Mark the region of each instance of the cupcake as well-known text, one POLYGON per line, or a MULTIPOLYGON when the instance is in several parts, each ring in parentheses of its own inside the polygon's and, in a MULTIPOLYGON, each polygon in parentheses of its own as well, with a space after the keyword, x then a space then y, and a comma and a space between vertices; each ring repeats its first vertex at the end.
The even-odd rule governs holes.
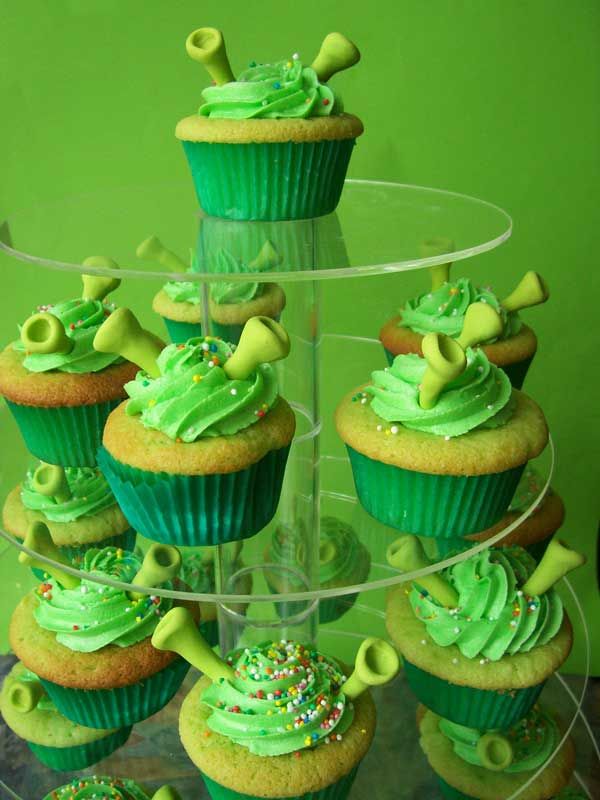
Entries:
POLYGON ((379 639, 366 639, 360 647, 354 672, 348 679, 335 660, 320 653, 311 646, 292 641, 268 642, 232 651, 223 662, 203 641, 188 613, 183 609, 175 609, 162 620, 153 637, 154 646, 178 651, 205 674, 183 701, 180 716, 180 736, 186 752, 201 773, 211 798, 215 800, 250 800, 257 797, 297 800, 309 797, 321 800, 346 800, 357 770, 372 741, 375 727, 375 707, 366 688, 384 684, 393 678, 398 668, 398 656, 390 645, 379 639))
POLYGON ((438 776, 442 796, 450 800, 494 800, 516 796, 525 800, 549 800, 562 790, 570 779, 575 767, 575 753, 572 741, 568 738, 559 749, 562 732, 553 716, 541 708, 533 708, 527 715, 506 730, 488 732, 450 722, 427 710, 420 721, 420 744, 431 767, 438 776))
POLYGON ((96 798, 100 800, 180 800, 180 796, 172 787, 165 785, 153 794, 148 793, 141 785, 134 781, 129 779, 94 775, 89 777, 77 777, 68 783, 53 790, 41 800, 87 800, 87 798, 96 798))
POLYGON ((340 33, 327 35, 316 59, 307 67, 296 53, 291 58, 270 64, 252 63, 235 78, 230 66, 221 32, 212 28, 201 28, 191 33, 186 42, 187 54, 205 65, 215 84, 202 91, 202 103, 197 113, 181 120, 176 127, 176 136, 183 143, 200 205, 207 215, 240 220, 285 220, 315 217, 331 213, 338 203, 355 140, 364 130, 358 117, 343 112, 341 101, 327 83, 334 74, 355 64, 361 58, 358 49, 340 33))
POLYGON ((0 694, 0 712, 6 724, 17 736, 25 741, 36 758, 50 768, 63 771, 79 770, 92 765, 105 758, 127 741, 131 730, 130 726, 119 729, 107 730, 90 728, 76 724, 59 713, 45 691, 37 676, 17 662, 4 680, 0 694))
MULTIPOLYGON (((284 290, 275 283, 218 281, 209 284, 208 299, 212 334, 235 344, 239 342, 243 326, 252 316, 265 316, 278 320, 286 301, 284 290)), ((202 297, 201 284, 190 281, 179 281, 173 280, 166 283, 153 299, 153 310, 162 316, 172 343, 183 343, 190 338, 202 336, 201 307, 202 297)), ((227 250, 222 248, 214 255, 214 271, 227 274, 269 270, 278 264, 280 259, 270 242, 266 241, 259 253, 247 264, 242 264, 227 250)), ((138 257, 155 261, 165 268, 181 273, 198 271, 195 256, 192 257, 192 267, 188 270, 183 262, 154 236, 139 244, 137 251, 138 257)))
MULTIPOLYGON (((350 524, 331 516, 323 516, 320 520, 319 547, 319 589, 328 589, 360 584, 368 579, 371 561, 369 551, 361 542, 350 524)), ((306 570, 306 544, 308 533, 301 518, 294 526, 281 525, 276 528, 264 554, 265 564, 288 568, 284 574, 275 569, 265 570, 265 576, 271 591, 278 594, 288 591, 301 591, 306 583, 299 578, 296 582, 289 569, 297 569, 302 576, 306 570)), ((358 594, 348 594, 336 597, 326 597, 319 600, 319 622, 323 624, 337 620, 354 604, 358 594)), ((276 604, 283 620, 293 616, 300 603, 280 603, 276 604)))
POLYGON ((113 548, 89 549, 79 569, 90 576, 79 578, 66 570, 45 526, 38 522, 31 526, 24 544, 31 550, 53 561, 46 562, 22 552, 19 561, 45 569, 52 576, 23 598, 15 610, 10 621, 9 637, 12 648, 25 667, 38 675, 44 688, 60 713, 77 723, 94 728, 124 727, 146 718, 162 708, 175 695, 189 667, 183 660, 155 649, 150 641, 160 617, 173 606, 171 599, 124 590, 97 582, 106 579, 148 588, 165 583, 167 589, 180 567, 180 556, 175 548, 153 545, 142 562, 135 554, 113 548))
MULTIPOLYGON (((120 284, 118 279, 83 275, 83 297, 52 304, 43 305, 20 327, 20 339, 6 347, 0 354, 0 392, 16 420, 28 450, 43 461, 64 466, 94 466, 103 426, 108 415, 124 396, 123 385, 135 375, 135 366, 123 360, 116 354, 98 353, 92 346, 93 339, 101 324, 114 311, 114 305, 105 301, 106 295, 120 284)), ((117 265, 109 258, 92 257, 82 262, 86 267, 116 269, 117 265)))
POLYGON ((98 456, 100 466, 131 526, 151 539, 186 546, 204 546, 242 539, 259 532, 272 518, 278 505, 286 462, 295 427, 295 417, 289 405, 278 394, 276 372, 268 362, 287 356, 290 341, 284 329, 268 317, 255 317, 247 322, 238 347, 211 337, 192 338, 184 344, 171 344, 161 351, 128 310, 120 308, 97 333, 94 345, 99 351, 111 350, 129 354, 142 367, 136 378, 124 387, 130 398, 109 416, 98 456))
MULTIPOLYGON (((516 546, 486 549, 436 573, 415 578, 409 592, 402 584, 389 593, 386 606, 386 623, 389 634, 403 656, 406 677, 412 690, 423 704, 436 713, 458 724, 487 730, 510 727, 529 712, 547 680, 568 657, 572 644, 572 629, 560 598, 552 587, 557 580, 586 559, 553 539, 539 565, 523 548, 516 546)), ((407 535, 397 540, 388 550, 389 563, 405 573, 429 567, 419 540, 407 535)))
MULTIPOLYGON (((533 330, 521 321, 518 311, 547 301, 549 295, 547 287, 542 277, 533 271, 527 272, 514 291, 502 300, 488 287, 478 287, 465 277, 451 282, 449 276, 450 263, 432 268, 432 290, 407 302, 398 315, 387 322, 380 331, 379 337, 384 346, 390 365, 397 355, 412 353, 421 354, 423 337, 430 333, 442 333, 460 341, 467 309, 474 303, 481 302, 489 304, 501 316, 502 328, 498 333, 481 342, 481 346, 490 361, 504 370, 515 388, 520 389, 537 348, 537 339, 533 330)), ((433 256, 454 249, 452 243, 435 240, 428 245, 424 254, 433 256)))
POLYGON ((413 354, 396 356, 391 367, 372 372, 372 383, 348 394, 337 407, 335 420, 337 429, 348 450, 358 497, 366 511, 383 523, 404 532, 441 538, 460 537, 490 528, 505 513, 527 462, 541 453, 549 437, 543 412, 528 396, 513 388, 504 372, 489 362, 483 350, 472 346, 500 327, 500 318, 489 305, 478 303, 471 305, 465 318, 465 333, 460 344, 444 334, 430 333, 423 339, 423 357, 413 354))
MULTIPOLYGON (((541 559, 551 538, 563 524, 565 516, 565 508, 561 497, 550 487, 534 509, 531 515, 514 530, 500 540, 502 545, 517 544, 525 548, 537 560, 541 559)), ((495 526, 478 534, 471 534, 467 538, 474 541, 484 541, 499 533, 512 523, 533 504, 543 488, 545 481, 537 470, 529 464, 523 473, 507 512, 495 526)))
POLYGON ((5 530, 22 541, 32 522, 40 521, 46 524, 54 543, 62 554, 75 565, 80 564, 86 550, 90 547, 111 547, 134 550, 136 535, 119 508, 107 482, 97 468, 83 467, 64 467, 42 464, 36 469, 29 471, 24 480, 9 493, 3 508, 3 522, 5 530))

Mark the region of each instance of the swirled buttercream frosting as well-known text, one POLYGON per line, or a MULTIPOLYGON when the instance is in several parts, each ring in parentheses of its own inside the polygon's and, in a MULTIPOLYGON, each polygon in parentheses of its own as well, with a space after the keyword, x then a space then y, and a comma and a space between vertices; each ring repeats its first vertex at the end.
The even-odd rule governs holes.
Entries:
POLYGON ((185 344, 171 344, 163 349, 157 360, 160 376, 153 379, 144 372, 138 372, 135 379, 124 385, 129 398, 126 409, 128 415, 140 415, 140 420, 145 427, 159 430, 173 440, 192 442, 200 438, 234 434, 254 423, 266 414, 276 401, 278 390, 275 371, 270 364, 261 364, 247 379, 229 379, 222 367, 235 350, 235 346, 213 337, 197 337, 188 340, 185 344))
POLYGON ((22 364, 28 371, 37 373, 55 370, 72 373, 83 373, 98 372, 115 363, 122 361, 121 357, 116 354, 99 352, 93 349, 93 340, 100 326, 115 308, 114 304, 97 300, 75 299, 51 305, 38 306, 37 311, 51 313, 63 324, 67 337, 73 341, 73 347, 69 353, 27 353, 20 339, 13 344, 15 350, 26 353, 22 364))
POLYGON ((455 645, 466 658, 482 657, 494 662, 506 655, 530 652, 534 647, 549 643, 559 631, 563 618, 563 604, 555 590, 551 589, 540 596, 527 596, 521 589, 536 567, 536 561, 522 547, 490 548, 442 571, 442 576, 458 592, 458 605, 453 609, 441 605, 417 583, 413 584, 409 599, 413 612, 424 624, 428 634, 436 644, 443 647, 455 645))
POLYGON ((85 516, 95 515, 115 505, 116 501, 106 480, 98 469, 85 467, 65 467, 65 476, 72 496, 67 500, 61 501, 54 497, 43 494, 34 488, 32 471, 28 473, 21 487, 21 499, 24 506, 28 509, 41 512, 49 521, 68 523, 85 516))
POLYGON ((345 676, 334 661, 322 655, 310 646, 284 640, 279 642, 266 642, 254 647, 233 651, 227 659, 235 671, 235 679, 211 684, 202 694, 202 702, 212 710, 207 723, 212 730, 227 737, 257 755, 274 756, 316 746, 323 741, 341 736, 351 724, 354 715, 353 704, 344 696, 343 687, 345 676))
MULTIPOLYGON (((521 328, 522 324, 517 312, 507 312, 501 304, 497 296, 489 287, 476 287, 468 278, 461 278, 456 281, 447 282, 434 291, 422 294, 413 300, 409 300, 401 311, 401 320, 399 325, 424 335, 432 332, 445 334, 456 339, 461 334, 467 309, 474 302, 483 302, 488 304, 498 312, 502 320, 504 330, 498 339, 507 339, 517 334, 521 328)), ((482 344, 487 344, 497 340, 490 339, 482 344)))
POLYGON ((195 552, 191 552, 186 554, 182 554, 182 561, 179 573, 179 577, 193 592, 202 594, 213 592, 215 588, 214 563, 214 559, 206 559, 201 553, 195 552))
POLYGON ((456 437, 478 428, 494 428, 505 424, 512 414, 513 406, 510 381, 503 371, 490 363, 482 350, 466 348, 467 367, 460 376, 446 385, 433 408, 424 409, 419 406, 419 390, 427 365, 425 359, 415 354, 397 356, 390 367, 372 373, 372 383, 365 388, 365 393, 372 396, 371 407, 377 416, 386 421, 400 423, 408 428, 443 436, 456 437))
POLYGON ((198 112, 202 117, 237 119, 263 118, 268 119, 315 117, 341 112, 340 103, 329 86, 320 82, 314 69, 303 65, 298 56, 271 64, 252 64, 238 76, 237 80, 222 85, 207 87, 202 93, 203 103, 198 112))
MULTIPOLYGON (((502 732, 511 743, 513 751, 513 759, 510 765, 501 770, 506 773, 517 773, 531 771, 540 768, 555 750, 559 742, 559 730, 553 718, 539 708, 534 708, 522 719, 509 729, 502 732)), ((438 726, 440 731, 452 742, 454 751, 464 761, 475 766, 484 766, 477 751, 477 745, 481 736, 486 732, 456 724, 446 719, 440 719, 438 726)))
MULTIPOLYGON (((74 651, 87 653, 96 651, 109 644, 126 647, 151 636, 160 619, 171 607, 172 603, 170 599, 152 595, 133 600, 123 590, 91 581, 84 577, 76 588, 66 589, 56 580, 51 578, 40 585, 37 590, 38 605, 33 614, 40 627, 55 633, 57 642, 74 651)), ((109 547, 101 549, 92 548, 86 551, 80 568, 82 572, 131 584, 142 565, 142 560, 134 553, 109 547)))
POLYGON ((148 795, 138 784, 131 780, 99 776, 78 777, 51 792, 43 800, 149 800, 148 795))

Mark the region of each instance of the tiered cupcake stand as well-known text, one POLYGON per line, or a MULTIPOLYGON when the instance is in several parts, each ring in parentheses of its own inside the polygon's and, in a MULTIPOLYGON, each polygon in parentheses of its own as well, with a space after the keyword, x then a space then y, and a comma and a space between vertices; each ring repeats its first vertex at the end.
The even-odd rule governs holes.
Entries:
MULTIPOLYGON (((240 560, 232 563, 225 548, 217 548, 215 594, 184 594, 187 599, 217 603, 221 649, 271 638, 298 638, 317 641, 319 648, 350 663, 364 635, 386 636, 384 604, 386 590, 419 574, 401 574, 386 564, 385 550, 398 534, 369 517, 356 500, 348 461, 331 421, 336 402, 347 390, 367 380, 371 370, 385 366, 384 350, 374 337, 377 331, 361 321, 376 279, 380 297, 389 297, 390 312, 406 295, 400 273, 472 257, 498 247, 511 235, 511 220, 502 209, 466 196, 423 188, 370 181, 347 181, 336 217, 290 223, 226 223, 200 218, 187 185, 169 184, 128 187, 66 199, 11 215, 0 227, 0 249, 13 259, 3 258, 5 288, 26 282, 33 304, 73 296, 84 256, 103 253, 120 263, 123 283, 114 300, 133 309, 144 324, 164 336, 160 321, 150 310, 151 297, 167 279, 196 280, 208 321, 207 285, 217 279, 210 255, 225 242, 272 240, 282 257, 279 267, 267 274, 252 274, 252 280, 278 282, 288 295, 282 320, 292 339, 292 355, 278 366, 281 392, 296 410, 297 427, 276 518, 261 532, 244 541, 240 560), (360 585, 319 586, 319 518, 324 514, 351 523, 371 557, 370 573, 360 585), (265 580, 265 552, 277 525, 300 525, 306 531, 303 563, 279 564, 280 584, 290 590, 274 598, 265 580), (133 257, 137 243, 153 232, 179 254, 195 251, 198 272, 180 276, 147 267, 133 257), (422 241, 443 235, 457 244, 451 255, 420 258, 422 241), (340 617, 319 626, 319 605, 336 603, 340 617), (333 333, 329 320, 334 305, 343 330, 333 333)), ((419 747, 415 716, 416 703, 401 672, 391 685, 374 692, 379 714, 376 738, 359 774, 350 797, 389 800, 438 797, 437 783, 419 747)), ((172 783, 186 800, 208 797, 198 774, 178 740, 177 719, 180 703, 197 677, 192 670, 178 695, 157 715, 136 725, 127 745, 85 772, 130 777, 151 786, 172 783)), ((577 769, 572 781, 593 797, 600 796, 598 751, 586 713, 587 670, 584 676, 555 675, 544 689, 542 701, 560 716, 577 749, 577 769)), ((75 775, 54 773, 34 759, 27 747, 3 723, 0 729, 0 796, 20 800, 34 800, 75 775)), ((19 598, 36 584, 34 576, 16 560, 21 544, 0 529, 1 584, 0 673, 4 676, 14 661, 7 644, 8 619, 19 598)), ((0 415, 3 448, 0 464, 0 494, 2 501, 33 463, 5 406, 0 415)), ((531 514, 550 483, 555 452, 552 443, 536 464, 547 479, 544 488, 520 518, 493 538, 447 559, 437 553, 438 568, 499 541, 531 514)), ((590 654, 586 619, 567 579, 561 588, 576 631, 590 654)), ((6 289, 4 315, 9 315, 10 288, 6 289)), ((183 594, 155 588, 151 593, 178 596, 183 594)), ((248 281, 248 272, 227 278, 248 281)), ((139 535, 138 542, 145 549, 149 542, 139 535)))

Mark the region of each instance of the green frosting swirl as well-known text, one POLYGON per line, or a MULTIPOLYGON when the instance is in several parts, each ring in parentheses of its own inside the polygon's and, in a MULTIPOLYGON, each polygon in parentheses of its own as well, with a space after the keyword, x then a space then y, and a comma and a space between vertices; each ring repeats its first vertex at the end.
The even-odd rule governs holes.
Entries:
POLYGON ((482 350, 466 348, 467 365, 465 371, 456 379, 447 384, 433 409, 422 409, 419 404, 419 387, 427 366, 426 360, 415 354, 400 355, 395 358, 391 367, 371 373, 373 384, 366 387, 365 393, 372 395, 371 408, 384 421, 401 423, 408 428, 443 436, 455 437, 477 428, 496 428, 506 423, 513 412, 512 391, 510 381, 504 372, 490 363, 482 350))
MULTIPOLYGON (((399 325, 424 335, 433 332, 442 333, 454 338, 458 337, 462 331, 465 314, 470 304, 477 302, 484 302, 489 304, 500 314, 504 330, 498 339, 503 340, 516 335, 523 326, 517 312, 506 312, 495 293, 490 288, 476 287, 468 278, 461 278, 456 281, 447 282, 433 292, 425 293, 407 302, 401 312, 402 319, 399 325)), ((493 338, 483 343, 487 344, 497 340, 493 338)))
POLYGON ((203 594, 213 592, 215 587, 214 564, 214 560, 206 561, 201 553, 194 552, 186 554, 182 554, 182 562, 179 574, 179 578, 189 587, 192 592, 203 594))
POLYGON ((103 776, 92 776, 90 777, 78 777, 52 791, 43 798, 43 800, 149 800, 147 793, 134 781, 127 779, 112 778, 103 776))
MULTIPOLYGON (((320 518, 319 561, 319 582, 322 587, 339 582, 342 579, 351 575, 368 575, 370 563, 370 557, 367 550, 362 544, 352 526, 334 517, 325 516, 320 518)), ((305 546, 306 536, 306 528, 302 523, 295 526, 280 525, 273 533, 270 551, 270 558, 276 564, 305 566, 306 558, 305 546)), ((290 584, 296 584, 293 577, 286 578, 290 584)), ((297 585, 304 585, 298 578, 297 585)))
MULTIPOLYGON (((114 304, 95 300, 75 299, 51 305, 38 306, 37 311, 50 313, 62 322, 67 336, 74 341, 73 349, 68 353, 26 353, 23 363, 24 367, 31 372, 46 372, 52 370, 80 374, 100 371, 113 364, 123 360, 117 354, 101 353, 93 349, 93 340, 99 327, 115 308, 114 304)), ((12 345, 16 351, 25 352, 24 344, 19 340, 12 345)))
POLYGON ((222 680, 217 684, 212 684, 202 693, 202 702, 212 710, 207 725, 214 731, 249 749, 252 753, 263 756, 274 756, 316 746, 323 741, 341 736, 352 723, 354 712, 352 703, 348 702, 343 692, 344 675, 336 664, 309 646, 292 641, 265 642, 257 646, 232 652, 227 659, 236 672, 233 682, 222 680))
POLYGON ((424 624, 428 633, 435 643, 443 647, 455 644, 466 658, 481 656, 490 661, 496 661, 507 655, 527 652, 552 640, 559 630, 563 619, 563 604, 553 588, 541 596, 527 596, 520 590, 536 567, 536 562, 523 548, 515 546, 485 550, 444 570, 441 575, 458 591, 459 600, 456 608, 447 608, 441 605, 421 587, 414 585, 408 599, 415 614, 424 624))
POLYGON ((275 119, 325 116, 341 112, 340 103, 329 86, 320 83, 316 73, 312 68, 303 66, 298 57, 271 64, 251 64, 249 68, 240 74, 236 81, 217 86, 208 87, 201 93, 204 103, 199 110, 200 115, 215 118, 246 119, 255 118, 275 119))
POLYGON ((29 472, 23 482, 21 490, 21 499, 24 506, 28 509, 41 512, 49 521, 64 523, 71 522, 81 517, 95 515, 115 505, 116 501, 106 480, 98 469, 86 467, 67 467, 64 472, 72 496, 68 501, 60 502, 54 497, 42 494, 35 489, 32 484, 33 472, 29 472))
POLYGON ((127 415, 140 414, 141 423, 146 427, 159 430, 175 441, 192 442, 200 438, 234 434, 254 423, 271 409, 276 400, 278 392, 276 374, 271 364, 262 364, 245 380, 233 380, 228 378, 222 366, 235 350, 235 346, 213 337, 195 337, 182 344, 172 344, 163 349, 157 360, 160 376, 154 379, 139 371, 134 380, 124 385, 129 398, 126 410, 127 415))
MULTIPOLYGON (((42 628, 56 633, 56 640, 73 651, 89 653, 96 651, 109 644, 127 647, 151 636, 159 620, 172 606, 171 599, 154 596, 133 600, 122 590, 83 578, 80 585, 73 589, 65 589, 54 579, 50 579, 39 586, 36 593, 39 603, 34 613, 35 619, 42 628)), ((142 564, 141 559, 133 553, 109 547, 101 549, 91 548, 85 554, 80 568, 82 572, 110 578, 117 581, 132 583, 142 564)))
MULTIPOLYGON (((502 771, 506 773, 517 773, 535 770, 544 765, 558 745, 560 736, 555 720, 539 708, 534 708, 522 719, 508 730, 501 732, 510 740, 513 750, 513 762, 502 771)), ((456 754, 467 763, 481 767, 482 763, 477 752, 478 741, 485 732, 459 725, 445 719, 439 719, 439 729, 452 743, 456 754)))

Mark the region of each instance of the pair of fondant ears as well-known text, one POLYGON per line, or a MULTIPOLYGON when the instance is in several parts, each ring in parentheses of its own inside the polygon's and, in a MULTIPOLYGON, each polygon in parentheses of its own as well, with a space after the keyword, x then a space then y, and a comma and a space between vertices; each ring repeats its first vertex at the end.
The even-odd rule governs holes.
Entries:
MULTIPOLYGON (((221 85, 235 81, 235 77, 231 69, 223 36, 217 28, 204 27, 195 30, 188 37, 186 41, 186 49, 189 56, 204 65, 215 84, 221 85)), ((311 66, 315 71, 320 82, 325 83, 336 73, 349 68, 360 60, 360 53, 357 47, 341 33, 330 33, 325 37, 318 54, 311 66)))
MULTIPOLYGON (((584 564, 586 560, 585 556, 572 549, 563 541, 555 537, 550 542, 541 560, 521 589, 526 596, 538 596, 544 594, 559 580, 572 570, 584 564)), ((433 563, 426 555, 420 540, 415 535, 403 535, 388 546, 386 557, 389 564, 402 572, 414 572, 432 567, 433 563)), ((435 601, 446 608, 456 608, 459 600, 458 592, 437 572, 433 571, 428 574, 416 578, 414 582, 424 589, 435 601)))

